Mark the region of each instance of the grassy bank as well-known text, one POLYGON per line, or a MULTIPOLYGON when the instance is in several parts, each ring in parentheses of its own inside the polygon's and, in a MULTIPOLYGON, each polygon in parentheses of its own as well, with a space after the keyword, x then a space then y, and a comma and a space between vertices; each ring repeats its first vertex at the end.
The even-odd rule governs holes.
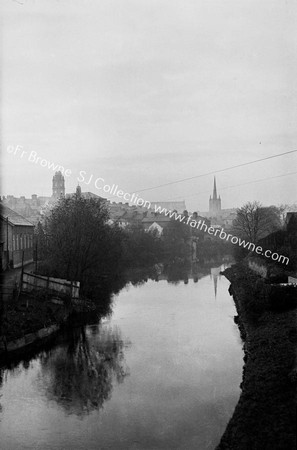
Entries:
POLYGON ((43 328, 49 327, 53 325, 59 324, 66 320, 69 314, 69 308, 66 308, 64 305, 53 303, 50 298, 49 301, 42 293, 34 297, 28 295, 22 294, 17 301, 5 305, 5 310, 2 322, 2 334, 1 338, 7 342, 19 339, 30 333, 34 333, 43 328))
POLYGON ((238 404, 222 438, 217 450, 259 450, 282 450, 296 448, 296 309, 290 299, 284 301, 281 297, 281 291, 277 290, 279 298, 275 299, 275 289, 243 265, 236 265, 225 271, 225 276, 231 281, 230 292, 233 296, 238 314, 237 322, 241 331, 241 335, 244 340, 244 359, 243 378, 241 386, 242 391, 238 404))

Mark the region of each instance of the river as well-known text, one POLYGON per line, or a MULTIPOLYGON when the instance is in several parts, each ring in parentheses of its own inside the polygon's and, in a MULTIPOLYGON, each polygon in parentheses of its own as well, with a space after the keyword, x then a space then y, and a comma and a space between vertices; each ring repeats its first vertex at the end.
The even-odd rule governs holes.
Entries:
POLYGON ((179 282, 171 283, 161 277, 158 281, 149 280, 143 284, 135 285, 129 284, 114 296, 111 315, 102 319, 96 324, 77 329, 61 342, 49 349, 40 352, 31 360, 19 363, 15 368, 3 368, 0 390, 0 446, 1 450, 36 449, 78 450, 109 449, 173 449, 199 450, 214 449, 218 443, 232 414, 239 397, 243 360, 242 346, 237 328, 233 321, 236 311, 228 291, 229 281, 218 274, 221 268, 210 269, 208 274, 202 273, 179 282))

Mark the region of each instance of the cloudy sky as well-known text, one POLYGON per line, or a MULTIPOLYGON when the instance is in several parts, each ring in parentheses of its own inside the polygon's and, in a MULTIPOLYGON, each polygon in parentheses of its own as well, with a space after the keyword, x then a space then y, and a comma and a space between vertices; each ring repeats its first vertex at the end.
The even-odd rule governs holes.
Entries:
MULTIPOLYGON (((53 171, 29 160, 30 153, 71 170, 71 175, 66 178, 66 191, 71 192, 75 189, 80 171, 84 171, 86 180, 93 175, 91 184, 81 183, 82 190, 102 195, 94 185, 93 180, 101 176, 107 184, 116 184, 126 192, 142 191, 141 196, 148 200, 186 200, 187 209, 205 211, 208 207, 208 199, 212 189, 213 173, 221 169, 297 149, 297 95, 296 91, 297 63, 296 33, 297 5, 295 0, 224 0, 2 0, 1 125, 2 194, 29 197, 33 194, 50 195, 53 171), (209 175, 155 189, 146 189, 205 173, 209 175), (18 146, 27 153, 21 158, 19 153, 9 153, 18 146)), ((222 198, 222 207, 241 206, 245 201, 257 199, 266 204, 296 202, 297 152, 217 174, 218 190, 222 198)))

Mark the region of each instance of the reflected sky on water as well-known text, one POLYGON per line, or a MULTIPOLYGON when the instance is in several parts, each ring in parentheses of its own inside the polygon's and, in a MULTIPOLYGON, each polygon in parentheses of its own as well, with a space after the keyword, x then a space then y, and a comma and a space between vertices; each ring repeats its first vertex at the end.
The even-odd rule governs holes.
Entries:
POLYGON ((228 293, 229 282, 220 274, 220 268, 214 268, 205 274, 200 270, 198 277, 195 273, 169 283, 161 274, 157 281, 149 280, 145 284, 128 285, 114 298, 112 316, 103 319, 98 324, 75 330, 62 342, 51 350, 42 352, 34 359, 11 370, 4 370, 0 398, 2 409, 0 416, 1 449, 202 449, 212 449, 217 445, 238 400, 243 360, 242 346, 237 328, 232 320, 236 310, 228 293))

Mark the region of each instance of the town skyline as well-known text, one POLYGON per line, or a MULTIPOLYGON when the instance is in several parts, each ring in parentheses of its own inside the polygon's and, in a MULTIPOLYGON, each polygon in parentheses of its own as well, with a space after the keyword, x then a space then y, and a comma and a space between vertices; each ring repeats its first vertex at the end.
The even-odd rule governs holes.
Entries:
POLYGON ((297 41, 296 36, 297 4, 296 0, 227 0, 0 0, 1 121, 0 154, 0 261, 1 281, 0 310, 0 447, 7 449, 103 449, 237 450, 294 448, 297 365, 296 353, 297 261, 297 41))
MULTIPOLYGON (((180 197, 176 198, 158 199, 151 200, 146 192, 136 195, 136 193, 130 193, 131 201, 126 201, 123 195, 129 194, 122 190, 120 186, 114 183, 104 185, 103 178, 100 177, 94 178, 94 173, 86 174, 86 171, 80 171, 77 177, 72 173, 68 174, 70 169, 66 169, 62 174, 65 181, 65 194, 70 194, 76 191, 77 186, 80 186, 83 192, 89 192, 95 195, 103 198, 113 203, 123 204, 128 203, 131 207, 134 199, 134 205, 137 198, 141 198, 145 201, 154 204, 169 202, 185 202, 187 210, 192 211, 205 212, 209 211, 209 204, 210 198, 213 194, 214 180, 216 180, 218 196, 222 202, 222 209, 235 209, 241 207, 243 204, 233 205, 228 201, 228 194, 232 186, 228 187, 220 187, 219 180, 221 179, 217 175, 207 176, 211 183, 208 190, 206 190, 197 195, 198 202, 194 204, 193 200, 189 202, 185 199, 180 197), (103 191, 102 187, 109 187, 109 193, 103 191), (118 195, 119 191, 123 193, 120 198, 118 195), (205 205, 204 209, 198 206, 205 205), (195 206, 193 207, 188 207, 188 204, 195 206), (220 194, 222 190, 223 195, 220 194)), ((2 189, 1 197, 6 199, 9 195, 17 198, 24 197, 30 200, 32 196, 43 197, 51 198, 52 194, 52 180, 55 173, 48 170, 50 178, 46 189, 41 192, 34 192, 28 193, 28 189, 17 196, 15 189, 13 193, 9 192, 5 194, 2 189)), ((284 204, 289 205, 297 205, 293 197, 293 202, 289 203, 288 201, 267 204, 263 203, 263 206, 267 206, 284 204)), ((258 201, 258 198, 251 198, 246 201, 258 201)), ((238 187, 234 185, 234 190, 238 187)))
MULTIPOLYGON (((33 151, 29 153, 23 149, 23 146, 8 146, 6 152, 14 162, 18 161, 24 166, 32 167, 32 174, 38 175, 43 180, 41 192, 29 192, 28 184, 26 184, 26 189, 21 191, 12 178, 12 187, 10 193, 5 182, 2 185, 1 196, 12 195, 16 197, 24 196, 29 199, 32 195, 45 196, 49 196, 49 185, 45 189, 44 178, 44 174, 47 170, 49 176, 57 170, 61 170, 63 175, 67 181, 67 186, 70 192, 74 192, 78 184, 82 186, 83 190, 92 192, 112 202, 118 202, 120 201, 115 193, 115 186, 118 190, 122 190, 122 187, 114 181, 110 181, 110 187, 114 187, 108 191, 103 191, 104 183, 107 184, 106 180, 94 171, 88 173, 84 170, 74 171, 70 168, 72 166, 64 167, 42 158, 37 152, 33 151)), ((138 196, 149 202, 153 202, 176 201, 183 200, 191 206, 187 209, 194 210, 206 211, 208 208, 197 208, 201 205, 207 205, 208 201, 207 194, 211 194, 210 188, 207 191, 206 182, 211 183, 216 175, 219 182, 218 189, 228 195, 223 195, 224 208, 239 208, 242 204, 231 204, 232 190, 235 192, 238 187, 247 185, 253 188, 257 185, 262 186, 272 181, 282 183, 285 178, 291 179, 293 185, 295 184, 296 176, 296 172, 291 170, 285 174, 267 176, 262 178, 233 185, 230 182, 230 174, 239 169, 236 167, 232 166, 218 170, 219 174, 215 173, 198 174, 197 178, 201 177, 201 179, 195 180, 198 184, 202 185, 205 190, 183 196, 163 198, 158 198, 156 193, 152 194, 149 192, 155 190, 153 185, 152 189, 148 188, 140 189, 138 196), (227 177, 223 170, 226 169, 227 175, 229 179, 229 184, 220 186, 220 180, 227 177)), ((262 199, 263 206, 268 206, 272 204, 296 204, 296 198, 294 188, 291 191, 292 202, 288 201, 288 191, 282 201, 280 196, 280 202, 265 203, 262 199)), ((266 158, 271 162, 269 158, 296 157, 296 153, 290 151, 279 155, 272 155, 266 158)), ((250 165, 254 161, 250 161, 239 165, 240 169, 250 165)), ((172 180, 168 185, 180 184, 180 180, 172 180)), ((267 162, 268 161, 255 160, 256 165, 267 162)), ((245 202, 250 201, 259 200, 259 198, 247 198, 245 202)), ((131 194, 138 193, 135 189, 131 194)), ((185 183, 189 182, 186 178, 185 183)), ((161 189, 164 185, 160 185, 161 189)))
MULTIPOLYGON (((21 146, 28 154, 33 151, 42 158, 71 169, 73 175, 67 181, 70 191, 75 189, 80 170, 105 179, 107 183, 119 185, 127 193, 213 171, 296 149, 296 130, 297 108, 293 94, 297 71, 295 42, 292 38, 297 10, 295 2, 273 1, 268 12, 266 5, 250 0, 244 6, 233 0, 223 6, 220 2, 164 1, 115 1, 88 2, 88 9, 80 0, 72 0, 70 10, 67 2, 26 1, 22 4, 5 0, 1 6, 5 20, 3 24, 2 75, 2 195, 28 196, 34 193, 47 195, 51 174, 46 175, 46 169, 14 157, 5 150, 10 146, 21 146)), ((224 207, 238 206, 255 198, 265 205, 296 202, 296 178, 292 169, 296 164, 296 154, 289 155, 220 174, 218 188, 223 195, 224 207)), ((211 176, 148 191, 145 196, 149 201, 184 199, 189 209, 194 209, 199 201, 202 210, 206 209, 212 180, 211 176)))

